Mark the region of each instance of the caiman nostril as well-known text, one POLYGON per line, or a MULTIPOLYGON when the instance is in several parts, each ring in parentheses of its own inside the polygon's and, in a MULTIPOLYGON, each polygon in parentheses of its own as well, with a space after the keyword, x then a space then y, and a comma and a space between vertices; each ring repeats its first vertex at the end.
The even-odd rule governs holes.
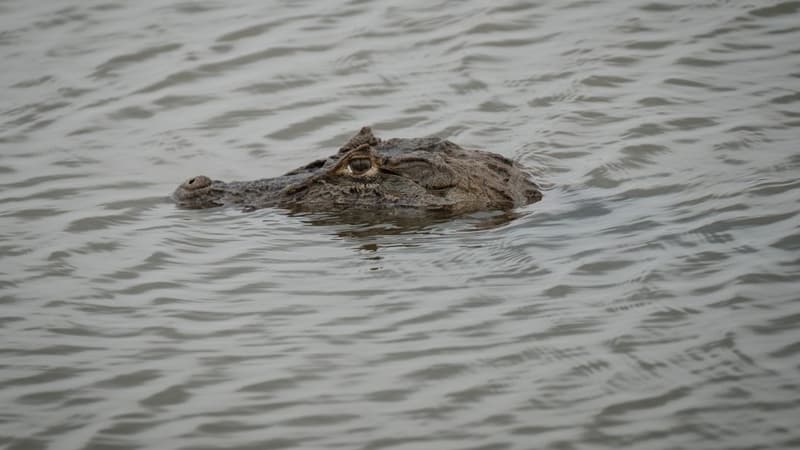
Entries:
POLYGON ((205 188, 212 184, 211 179, 205 176, 201 175, 190 178, 183 182, 184 183, 180 186, 184 189, 193 191, 205 188))

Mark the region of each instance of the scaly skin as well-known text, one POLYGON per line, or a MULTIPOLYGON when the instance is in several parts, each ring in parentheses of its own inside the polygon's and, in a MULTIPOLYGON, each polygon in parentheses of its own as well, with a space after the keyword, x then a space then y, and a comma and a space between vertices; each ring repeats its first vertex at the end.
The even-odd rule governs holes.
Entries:
POLYGON ((407 209, 453 213, 463 213, 481 210, 507 210, 539 201, 543 194, 518 164, 495 153, 466 149, 446 140, 431 138, 381 140, 375 137, 369 127, 364 127, 334 155, 291 171, 282 176, 252 181, 227 183, 202 176, 190 178, 179 186, 171 197, 183 208, 207 208, 226 205, 236 205, 248 210, 269 207, 279 207, 296 210, 315 211, 353 209, 367 210, 384 209, 407 209))

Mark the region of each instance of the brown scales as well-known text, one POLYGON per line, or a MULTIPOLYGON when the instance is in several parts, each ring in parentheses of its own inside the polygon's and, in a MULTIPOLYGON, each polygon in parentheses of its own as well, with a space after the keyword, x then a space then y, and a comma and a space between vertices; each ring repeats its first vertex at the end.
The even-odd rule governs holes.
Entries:
POLYGON ((228 183, 203 176, 193 177, 179 186, 172 195, 179 206, 187 208, 206 208, 224 205, 237 205, 247 210, 270 207, 309 211, 338 210, 371 210, 390 209, 394 211, 426 210, 439 212, 460 213, 482 210, 506 210, 536 202, 542 198, 541 191, 519 164, 495 153, 463 148, 452 142, 437 138, 396 138, 381 140, 374 136, 370 127, 364 127, 340 148, 336 154, 309 163, 278 177, 228 183))

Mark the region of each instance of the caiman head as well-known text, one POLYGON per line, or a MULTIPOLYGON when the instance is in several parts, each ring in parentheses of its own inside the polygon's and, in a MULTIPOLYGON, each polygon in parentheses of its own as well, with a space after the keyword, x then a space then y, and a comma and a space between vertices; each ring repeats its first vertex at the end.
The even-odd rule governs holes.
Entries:
POLYGON ((409 210, 459 213, 489 209, 509 209, 541 200, 540 191, 518 164, 495 153, 465 149, 451 142, 436 138, 378 140, 366 126, 334 155, 326 159, 316 161, 279 177, 248 182, 223 183, 201 175, 188 179, 172 194, 179 206, 190 208, 207 208, 230 203, 249 209, 277 206, 289 209, 309 211, 340 210, 409 210))

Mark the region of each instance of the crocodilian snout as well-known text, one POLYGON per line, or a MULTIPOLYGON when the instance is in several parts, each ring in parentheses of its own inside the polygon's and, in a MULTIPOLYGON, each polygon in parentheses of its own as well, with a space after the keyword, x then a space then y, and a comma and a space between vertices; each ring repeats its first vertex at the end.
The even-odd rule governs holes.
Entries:
POLYGON ((172 198, 180 207, 194 209, 208 208, 222 205, 221 199, 224 192, 224 183, 211 180, 208 176, 200 175, 185 180, 172 194, 172 198))

